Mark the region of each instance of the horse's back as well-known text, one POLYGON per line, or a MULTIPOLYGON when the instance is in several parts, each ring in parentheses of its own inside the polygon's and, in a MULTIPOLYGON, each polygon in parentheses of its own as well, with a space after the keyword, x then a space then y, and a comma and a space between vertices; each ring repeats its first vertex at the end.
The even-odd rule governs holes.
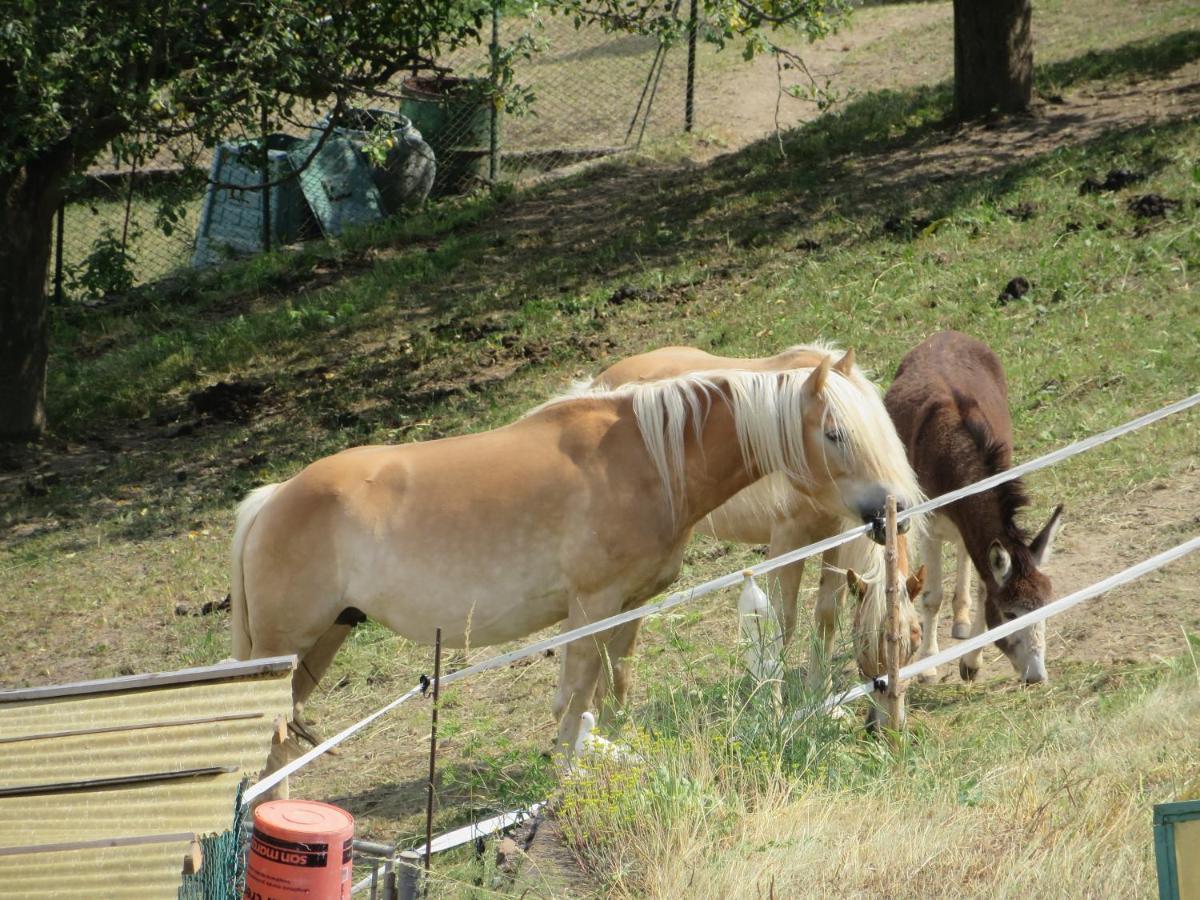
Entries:
POLYGON ((744 358, 719 356, 697 348, 682 346, 668 346, 630 357, 615 363, 596 377, 593 386, 613 388, 629 383, 660 380, 698 372, 736 370, 763 372, 800 368, 811 368, 819 365, 822 359, 836 351, 815 345, 789 348, 773 356, 758 358, 744 358))
POLYGON ((621 360, 603 371, 593 380, 593 386, 611 389, 630 383, 653 381, 674 377, 686 373, 718 367, 720 358, 699 349, 683 346, 667 346, 621 360))

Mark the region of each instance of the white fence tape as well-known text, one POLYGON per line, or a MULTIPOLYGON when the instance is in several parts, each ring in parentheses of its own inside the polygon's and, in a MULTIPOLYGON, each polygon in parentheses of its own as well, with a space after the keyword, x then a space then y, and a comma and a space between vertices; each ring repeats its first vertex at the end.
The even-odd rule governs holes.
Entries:
POLYGON ((422 692, 422 687, 415 687, 390 703, 363 719, 353 724, 332 737, 322 742, 301 756, 261 780, 243 793, 242 806, 246 805, 275 786, 294 772, 384 715, 422 692))
MULTIPOLYGON (((506 666, 514 662, 627 623, 660 613, 741 582, 746 574, 760 575, 844 544, 871 531, 871 526, 863 525, 683 591, 673 593, 659 602, 645 605, 487 659, 442 677, 441 684, 446 686, 483 672, 506 666)), ((897 517, 902 520, 928 512, 1059 462, 1172 415, 1200 404, 1200 392, 1150 413, 960 489, 942 495, 903 512, 897 517)), ((243 805, 250 802, 317 757, 419 693, 422 688, 414 688, 393 702, 350 726, 262 780, 243 795, 243 805)), ((861 685, 829 701, 830 707, 870 693, 871 685, 861 685)), ((912 676, 905 671, 920 672, 934 664, 923 660, 919 668, 907 667, 901 674, 904 679, 912 676)), ((1028 615, 1003 626, 1017 625, 1006 634, 1026 626, 1028 615)), ((1061 600, 1029 615, 1039 614, 1065 601, 1061 600)), ((957 653, 965 644, 960 644, 947 653, 957 653)), ((981 646, 996 638, 988 638, 981 646)))
MULTIPOLYGON (((938 509, 963 498, 984 492, 994 487, 1055 464, 1177 413, 1200 404, 1200 392, 1108 430, 1081 440, 1022 464, 959 489, 941 495, 902 512, 897 516, 900 521, 938 509)), ((783 554, 752 566, 749 571, 757 576, 848 542, 871 531, 871 526, 863 525, 829 538, 783 554)))
MULTIPOLYGON (((434 838, 431 842, 431 853, 436 854, 465 844, 520 823, 529 817, 537 814, 544 804, 536 803, 526 809, 515 810, 494 817, 467 825, 434 838)), ((413 849, 416 854, 423 856, 425 852, 425 843, 413 849)))

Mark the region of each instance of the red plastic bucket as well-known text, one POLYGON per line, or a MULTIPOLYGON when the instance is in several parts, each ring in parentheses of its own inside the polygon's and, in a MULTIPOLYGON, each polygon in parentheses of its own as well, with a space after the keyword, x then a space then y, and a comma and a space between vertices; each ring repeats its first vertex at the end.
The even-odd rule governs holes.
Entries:
POLYGON ((292 900, 303 897, 318 900, 349 898, 352 884, 352 848, 354 821, 349 813, 337 807, 316 801, 281 800, 262 803, 254 810, 254 824, 248 860, 244 900, 292 900))

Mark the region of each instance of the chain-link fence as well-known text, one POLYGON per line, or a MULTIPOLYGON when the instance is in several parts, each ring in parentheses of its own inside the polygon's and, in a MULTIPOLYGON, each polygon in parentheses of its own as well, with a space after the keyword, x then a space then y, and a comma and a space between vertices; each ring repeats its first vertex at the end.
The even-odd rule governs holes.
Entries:
POLYGON ((309 122, 276 114, 265 160, 260 135, 245 135, 194 155, 198 168, 186 172, 167 148, 143 167, 107 172, 99 165, 70 192, 58 219, 51 291, 57 300, 95 300, 152 282, 187 266, 212 264, 313 237, 337 235, 346 227, 401 212, 428 192, 429 202, 501 181, 523 181, 639 145, 644 140, 678 134, 690 125, 691 70, 687 41, 668 48, 652 37, 606 32, 597 25, 578 27, 568 18, 533 12, 506 14, 500 2, 482 43, 442 60, 446 73, 412 73, 396 79, 372 101, 374 113, 351 118, 329 136, 321 129, 321 110, 313 110, 309 122), (421 162, 432 154, 435 166, 421 162))

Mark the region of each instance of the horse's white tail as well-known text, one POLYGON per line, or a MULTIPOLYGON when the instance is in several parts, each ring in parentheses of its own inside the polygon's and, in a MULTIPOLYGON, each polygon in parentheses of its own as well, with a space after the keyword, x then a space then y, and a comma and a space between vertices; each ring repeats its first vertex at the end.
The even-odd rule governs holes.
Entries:
POLYGON ((262 508, 281 484, 268 484, 254 490, 242 501, 237 510, 236 521, 231 550, 231 578, 230 585, 232 648, 234 658, 243 660, 251 658, 253 649, 249 627, 243 570, 243 550, 250 530, 262 508))

